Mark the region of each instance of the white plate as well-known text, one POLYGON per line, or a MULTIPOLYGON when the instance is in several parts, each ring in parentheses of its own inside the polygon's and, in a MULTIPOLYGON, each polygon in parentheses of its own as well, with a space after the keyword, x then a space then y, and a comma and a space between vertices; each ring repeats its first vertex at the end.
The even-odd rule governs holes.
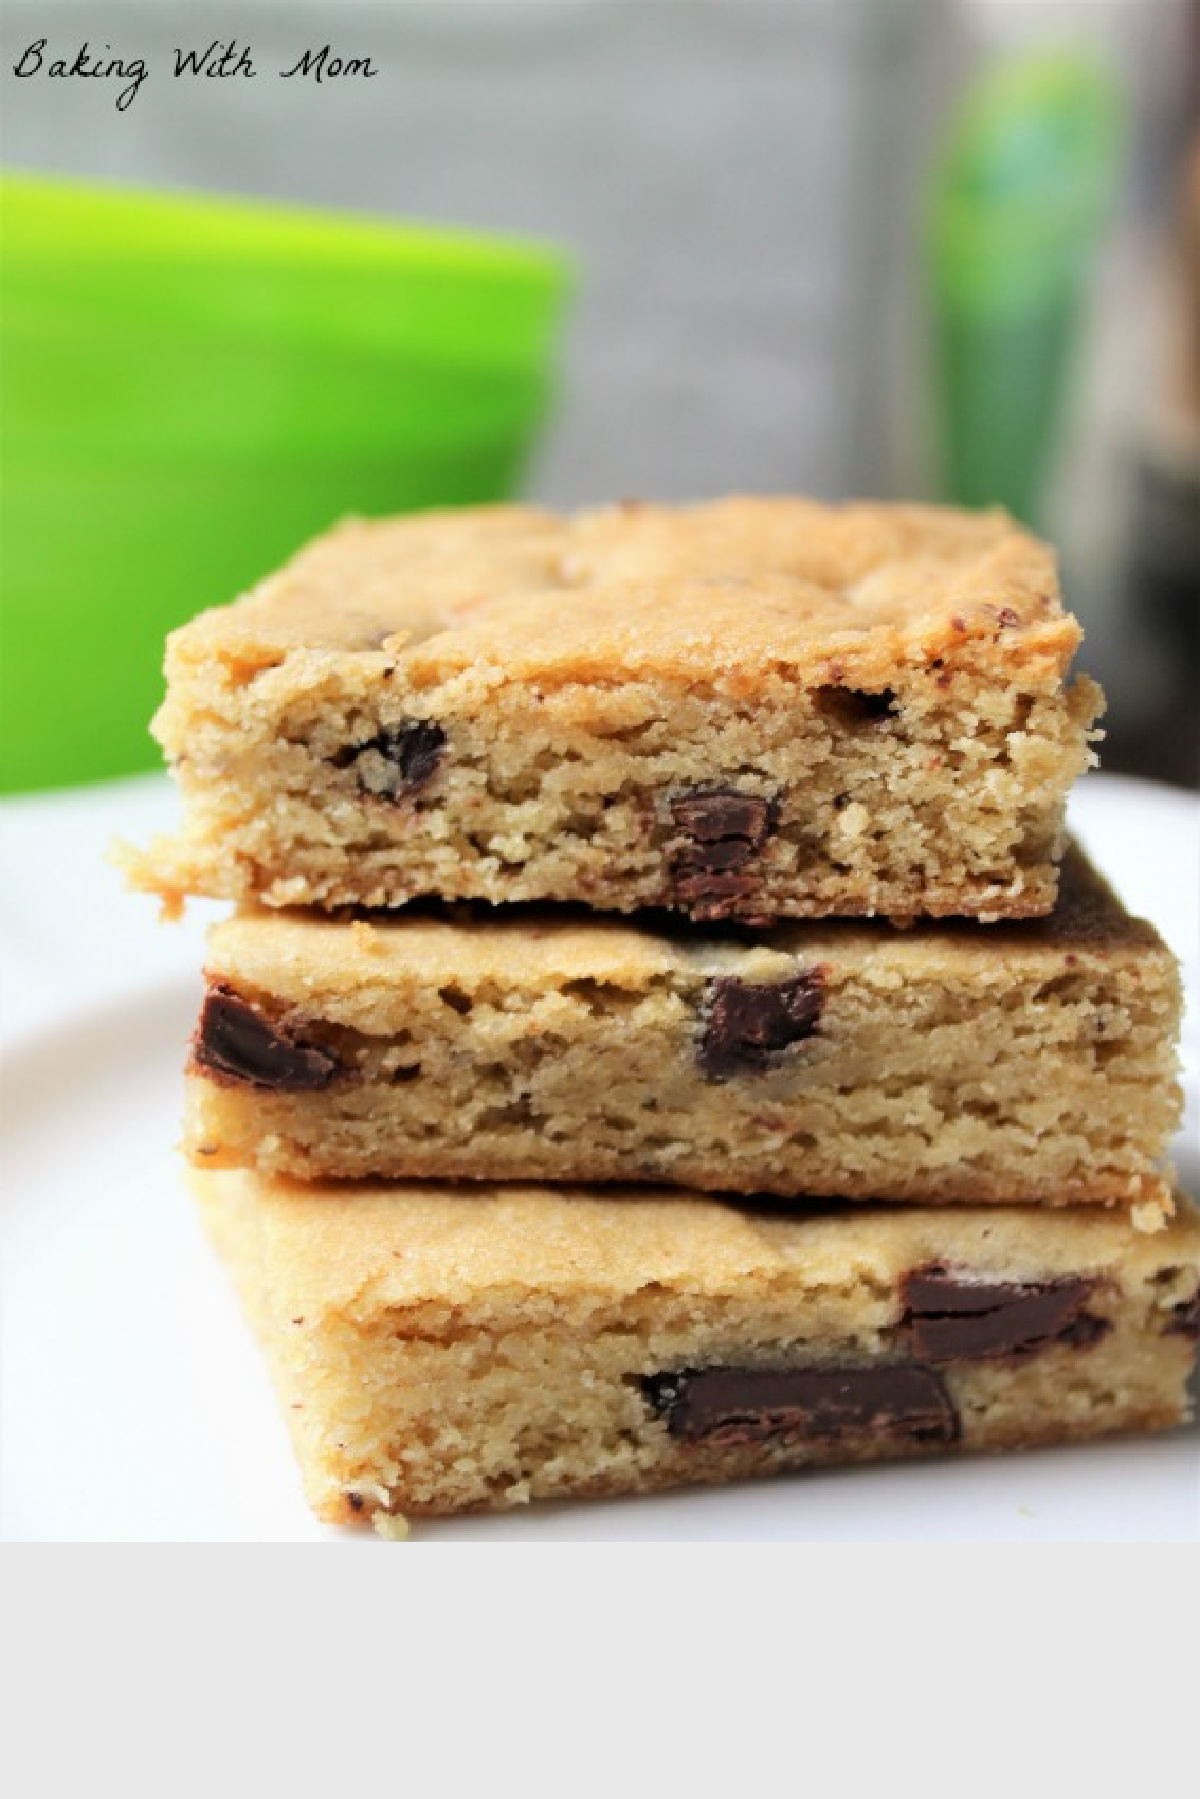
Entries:
MULTIPOLYGON (((184 1047, 198 1003, 203 906, 180 927, 156 929, 151 902, 126 894, 102 854, 115 834, 141 840, 171 819, 174 801, 164 780, 156 777, 6 804, 2 816, 7 887, 0 901, 8 1041, 0 1374, 0 1526, 9 1541, 312 1541, 373 1544, 370 1534, 323 1529, 308 1513, 260 1359, 183 1191, 174 1151, 184 1047)), ((760 1485, 423 1524, 418 1536, 434 1540, 1192 1540, 1199 1527, 1200 1434, 1194 1428, 1165 1438, 987 1459, 820 1472, 760 1485)), ((1188 797, 1140 783, 1094 777, 1083 783, 1072 812, 1078 830, 1133 907, 1153 917, 1187 965, 1193 1003, 1187 1041, 1190 1141, 1195 1141, 1200 1059, 1195 1033, 1200 985, 1200 811, 1188 797)))

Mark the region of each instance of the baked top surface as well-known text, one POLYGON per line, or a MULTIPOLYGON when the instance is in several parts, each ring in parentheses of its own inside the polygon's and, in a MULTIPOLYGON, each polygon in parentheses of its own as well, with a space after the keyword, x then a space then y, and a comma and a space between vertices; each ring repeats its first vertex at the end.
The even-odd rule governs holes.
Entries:
POLYGON ((177 654, 269 665, 298 653, 374 655, 382 666, 401 666, 417 685, 480 665, 503 671, 506 678, 605 681, 618 671, 680 677, 771 673, 837 682, 850 667, 859 677, 968 648, 1003 667, 1048 660, 1064 668, 1080 637, 1077 623, 1062 610, 1053 553, 1001 513, 862 503, 830 507, 799 498, 736 497, 684 508, 631 503, 565 517, 524 507, 479 508, 373 521, 349 520, 315 542, 235 605, 206 613, 174 635, 177 654))
POLYGON ((959 1263, 999 1276, 1101 1272, 1128 1283, 1161 1268, 1200 1261, 1200 1217, 1185 1198, 1166 1232, 1140 1237, 1123 1216, 1095 1208, 910 1208, 862 1206, 797 1214, 645 1188, 426 1183, 346 1186, 265 1181, 245 1171, 193 1172, 188 1176, 197 1193, 240 1215, 243 1229, 257 1231, 264 1281, 278 1301, 310 1322, 339 1312, 366 1321, 385 1309, 433 1301, 462 1306, 486 1295, 494 1306, 535 1294, 610 1299, 633 1296, 652 1284, 667 1292, 751 1294, 776 1280, 799 1281, 806 1287, 894 1284, 911 1269, 934 1262, 959 1263))
POLYGON ((317 914, 250 908, 213 927, 208 940, 206 969, 287 997, 298 1005, 324 991, 347 993, 404 979, 432 987, 451 982, 470 989, 486 981, 509 988, 585 978, 637 985, 679 971, 706 974, 731 971, 768 980, 781 955, 836 967, 851 960, 857 969, 924 979, 969 980, 1002 990, 1014 962, 1062 973, 1066 955, 1126 963, 1152 956, 1169 964, 1170 956, 1151 924, 1131 917, 1076 845, 1064 858, 1058 906, 1048 918, 982 927, 972 921, 927 921, 901 932, 881 921, 823 921, 780 925, 751 938, 734 934, 632 925, 621 920, 558 915, 542 907, 498 914, 458 907, 452 915, 380 914, 350 922, 317 914))

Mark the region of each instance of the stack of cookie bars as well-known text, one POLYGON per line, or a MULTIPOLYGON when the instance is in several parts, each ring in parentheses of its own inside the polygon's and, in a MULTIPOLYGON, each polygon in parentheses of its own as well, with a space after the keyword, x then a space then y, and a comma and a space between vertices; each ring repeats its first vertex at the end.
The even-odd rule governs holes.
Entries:
POLYGON ((1200 1227, 1163 1172, 1177 1113, 1178 972, 1152 927, 1131 918, 1062 832, 1066 792, 1086 763, 1099 690, 1066 677, 1080 631, 1061 606, 1051 552, 1001 515, 744 498, 682 509, 629 504, 568 518, 508 507, 341 526, 235 605, 201 616, 169 641, 167 698, 155 725, 187 800, 184 831, 139 859, 135 878, 176 904, 188 893, 238 902, 208 941, 206 996, 188 1071, 186 1142, 202 1204, 267 1351, 313 1507, 327 1521, 371 1517, 389 1535, 412 1515, 733 1479, 815 1464, 1011 1447, 1177 1423, 1200 1320, 1200 1227))

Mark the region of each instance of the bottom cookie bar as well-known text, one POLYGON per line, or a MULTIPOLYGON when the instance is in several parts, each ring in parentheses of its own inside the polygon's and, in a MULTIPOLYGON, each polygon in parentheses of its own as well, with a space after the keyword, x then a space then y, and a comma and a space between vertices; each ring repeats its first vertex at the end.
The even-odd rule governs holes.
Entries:
POLYGON ((324 1192, 232 1172, 193 1175, 212 1235, 227 1258, 270 1361, 314 1510, 329 1522, 370 1516, 389 1535, 398 1516, 508 1507, 538 1499, 607 1495, 761 1475, 816 1464, 1019 1447, 1173 1425, 1187 1417, 1185 1385, 1200 1328, 1200 1218, 1186 1201, 1167 1230, 1151 1238, 1094 1209, 860 1207, 798 1215, 648 1190, 406 1186, 324 1192))

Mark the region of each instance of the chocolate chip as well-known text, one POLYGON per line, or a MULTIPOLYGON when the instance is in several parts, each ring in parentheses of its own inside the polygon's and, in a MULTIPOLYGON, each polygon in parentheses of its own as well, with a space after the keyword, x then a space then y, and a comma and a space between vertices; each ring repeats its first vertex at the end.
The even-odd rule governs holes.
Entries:
POLYGON ((754 852, 744 838, 731 837, 704 844, 693 850, 685 851, 681 860, 684 866, 690 864, 703 864, 697 871, 702 874, 720 874, 741 869, 754 852))
POLYGON ((760 884, 751 865, 778 822, 778 801, 723 788, 679 794, 669 801, 672 822, 686 841, 671 853, 672 899, 701 921, 745 916, 754 911, 753 898, 760 884))
POLYGON ((305 1091, 325 1088, 341 1070, 337 1059, 325 1050, 304 1042, 292 1027, 272 1019, 224 983, 214 983, 207 992, 192 1043, 193 1064, 216 1080, 237 1082, 276 1091, 305 1091))
POLYGON ((823 1004, 823 970, 816 967, 791 979, 771 984, 753 984, 734 976, 715 977, 706 984, 705 1023, 696 1054, 704 1073, 712 1079, 765 1071, 775 1058, 790 1046, 811 1037, 817 1030, 823 1004))
POLYGON ((398 799, 412 795, 429 781, 438 768, 447 739, 444 730, 433 721, 415 721, 384 730, 367 742, 342 751, 334 760, 337 767, 353 766, 364 791, 381 798, 398 799))
POLYGON ((845 729, 874 724, 898 714, 899 708, 896 694, 890 688, 875 693, 839 686, 823 686, 813 690, 813 701, 817 710, 845 729))
POLYGON ((764 844, 777 818, 777 801, 741 794, 733 790, 716 789, 696 792, 674 798, 670 803, 672 819, 679 829, 698 844, 712 844, 728 839, 745 840, 747 856, 764 844))
POLYGON ((1078 1348, 1088 1347, 1106 1332, 1106 1322, 1083 1311, 1096 1286, 1095 1280, 1076 1277, 1037 1283, 999 1282, 973 1279, 967 1272, 954 1274, 937 1264, 908 1273, 901 1284, 910 1343, 915 1356, 937 1363, 1032 1353, 1057 1341, 1078 1348))
POLYGON ((1056 1343, 1078 1349, 1090 1348, 1104 1337, 1112 1329, 1110 1321, 1083 1311, 1054 1338, 1056 1343))
POLYGON ((1166 1327, 1165 1334, 1177 1334, 1192 1338, 1200 1338, 1200 1288, 1191 1299, 1174 1306, 1171 1311, 1171 1320, 1166 1327))
POLYGON ((754 874, 709 872, 689 875, 675 879, 671 895, 672 903, 684 909, 693 920, 704 923, 732 920, 751 925, 767 927, 774 923, 774 913, 762 908, 757 899, 761 884, 754 874))
POLYGON ((349 1506, 354 1512, 359 1513, 363 1511, 365 1502, 362 1496, 355 1492, 350 1492, 346 1495, 349 1506))
POLYGON ((904 1362, 861 1366, 814 1366, 774 1370, 722 1367, 659 1374, 642 1378, 642 1392, 657 1415, 666 1419, 670 1435, 686 1442, 731 1447, 782 1440, 813 1441, 836 1439, 850 1433, 874 1432, 898 1440, 944 1444, 958 1440, 959 1418, 940 1376, 930 1369, 904 1362))

